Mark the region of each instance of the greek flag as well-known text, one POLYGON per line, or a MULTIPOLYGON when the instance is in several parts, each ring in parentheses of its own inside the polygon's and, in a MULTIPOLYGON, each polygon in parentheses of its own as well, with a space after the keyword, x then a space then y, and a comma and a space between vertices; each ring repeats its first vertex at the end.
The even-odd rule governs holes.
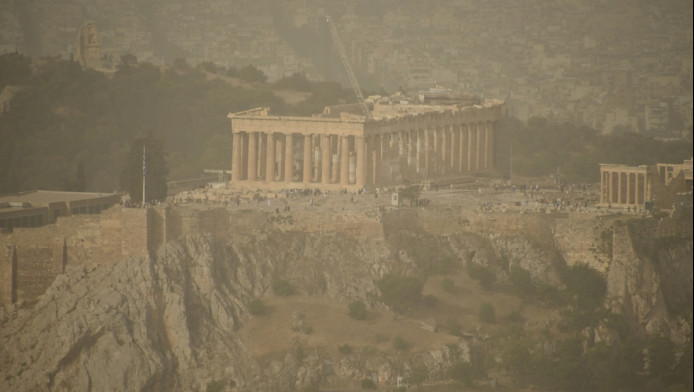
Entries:
POLYGON ((146 176, 146 171, 147 173, 146 166, 146 145, 143 145, 143 176, 146 176))

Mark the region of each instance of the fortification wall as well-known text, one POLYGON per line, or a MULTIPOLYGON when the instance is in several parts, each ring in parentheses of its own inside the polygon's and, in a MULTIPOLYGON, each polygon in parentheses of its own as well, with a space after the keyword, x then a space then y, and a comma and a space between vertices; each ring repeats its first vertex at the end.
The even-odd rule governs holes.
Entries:
POLYGON ((554 241, 561 252, 567 265, 586 264, 599 271, 605 272, 609 266, 612 257, 614 222, 611 217, 592 216, 579 213, 572 213, 565 218, 555 219, 553 223, 554 241))
POLYGON ((58 274, 62 273, 65 265, 78 265, 114 263, 126 257, 148 256, 148 235, 147 216, 149 210, 124 208, 115 206, 96 214, 74 215, 60 218, 53 224, 37 228, 17 228, 11 233, 0 235, 0 304, 12 303, 12 291, 15 290, 17 300, 32 300, 42 294, 58 274), (13 282, 13 272, 16 276, 13 282), (15 260, 13 269, 13 256, 15 260))

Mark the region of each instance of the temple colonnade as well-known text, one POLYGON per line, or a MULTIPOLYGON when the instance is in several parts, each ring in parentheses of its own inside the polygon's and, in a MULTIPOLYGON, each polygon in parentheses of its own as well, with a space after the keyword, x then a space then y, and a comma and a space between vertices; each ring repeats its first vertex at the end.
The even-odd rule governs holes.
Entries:
POLYGON ((600 202, 602 205, 623 206, 633 206, 642 205, 647 201, 651 201, 652 197, 651 183, 654 174, 645 165, 636 167, 623 165, 601 164, 600 169, 601 180, 600 195, 600 202))
POLYGON ((261 108, 231 115, 233 136, 232 183, 244 181, 294 183, 306 186, 356 188, 389 184, 407 179, 426 180, 494 168, 494 125, 496 110, 487 116, 449 113, 428 113, 400 118, 367 122, 350 118, 291 117, 269 116, 267 108, 261 108))

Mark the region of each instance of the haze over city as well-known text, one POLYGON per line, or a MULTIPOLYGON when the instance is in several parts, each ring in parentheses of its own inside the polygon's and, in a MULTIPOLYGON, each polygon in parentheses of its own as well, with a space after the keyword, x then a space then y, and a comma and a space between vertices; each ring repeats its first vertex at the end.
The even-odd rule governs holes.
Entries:
POLYGON ((223 1, 30 0, 0 2, 0 391, 122 390, 195 391, 676 391, 692 389, 692 244, 693 5, 687 1, 429 1, 361 0, 223 1))

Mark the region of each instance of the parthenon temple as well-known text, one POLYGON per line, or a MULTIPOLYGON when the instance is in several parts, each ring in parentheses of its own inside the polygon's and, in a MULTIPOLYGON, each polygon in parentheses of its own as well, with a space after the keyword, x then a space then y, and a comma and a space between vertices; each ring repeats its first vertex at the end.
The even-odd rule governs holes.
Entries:
POLYGON ((282 183, 288 187, 306 187, 326 189, 356 189, 394 184, 407 179, 424 181, 474 172, 488 171, 494 168, 494 124, 501 117, 503 101, 487 100, 478 105, 416 105, 401 103, 374 103, 372 120, 344 110, 347 106, 326 108, 322 114, 311 117, 271 116, 268 108, 258 108, 229 115, 233 137, 232 172, 232 184, 247 184, 260 187, 275 183, 282 183))

